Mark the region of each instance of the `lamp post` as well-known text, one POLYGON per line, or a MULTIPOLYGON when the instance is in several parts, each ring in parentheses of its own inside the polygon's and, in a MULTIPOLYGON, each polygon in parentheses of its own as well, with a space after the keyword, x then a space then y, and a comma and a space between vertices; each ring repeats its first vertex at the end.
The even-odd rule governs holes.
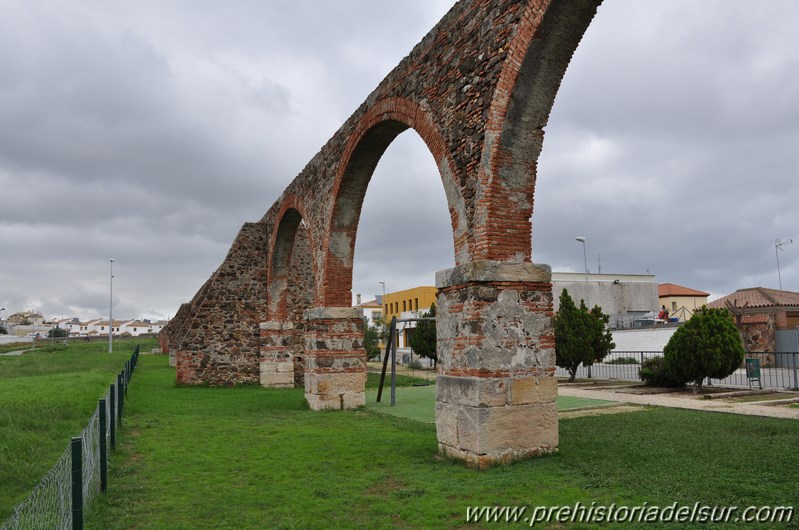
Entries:
POLYGON ((112 353, 113 345, 112 339, 113 321, 113 312, 112 308, 113 302, 113 265, 114 259, 110 259, 110 281, 109 316, 109 346, 108 353, 112 353))
MULTIPOLYGON (((586 306, 590 309, 589 287, 588 282, 587 256, 586 247, 586 237, 580 236, 575 238, 578 242, 582 243, 584 254, 584 260, 585 282, 585 296, 586 306)), ((592 377, 591 370, 591 366, 590 363, 587 367, 587 377, 590 378, 592 377)))
POLYGON ((587 264, 586 241, 586 237, 578 236, 575 241, 582 243, 584 254, 584 265, 585 277, 586 299, 586 305, 590 306, 588 288, 588 273, 587 264))
POLYGON ((779 251, 784 251, 783 247, 793 243, 792 239, 788 239, 784 240, 776 239, 775 244, 775 253, 777 262, 779 285, 779 289, 782 290, 781 277, 779 258, 779 251))

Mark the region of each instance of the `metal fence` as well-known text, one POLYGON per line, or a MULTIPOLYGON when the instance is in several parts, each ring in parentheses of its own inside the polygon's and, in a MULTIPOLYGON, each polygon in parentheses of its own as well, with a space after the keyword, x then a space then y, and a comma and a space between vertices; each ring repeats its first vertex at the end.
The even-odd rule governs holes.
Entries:
POLYGON ((100 493, 105 493, 107 482, 108 448, 114 449, 117 428, 121 424, 127 387, 138 360, 139 350, 138 345, 125 367, 117 376, 115 384, 111 384, 104 398, 100 399, 94 413, 79 436, 72 439, 71 443, 25 501, 16 506, 13 515, 0 525, 0 530, 24 530, 83 529, 83 512, 100 493))
MULTIPOLYGON (((759 379, 754 385, 769 389, 782 389, 799 390, 799 352, 785 353, 759 352, 746 352, 746 359, 758 359, 760 368, 759 379)), ((617 380, 640 381, 639 372, 642 363, 648 359, 663 355, 662 351, 613 351, 603 362, 595 363, 589 367, 582 365, 577 369, 577 378, 591 378, 617 380)), ((709 379, 707 384, 713 385, 750 388, 750 382, 745 365, 743 365, 729 376, 723 379, 709 379)), ((558 367, 555 374, 561 376, 570 376, 566 369, 558 367)))

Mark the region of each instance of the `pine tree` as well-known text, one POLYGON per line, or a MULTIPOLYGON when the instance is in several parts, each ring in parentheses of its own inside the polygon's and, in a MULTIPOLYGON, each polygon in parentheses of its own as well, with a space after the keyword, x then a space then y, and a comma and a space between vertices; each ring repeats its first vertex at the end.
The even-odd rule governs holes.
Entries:
POLYGON ((603 359, 615 345, 612 341, 612 334, 606 327, 610 317, 602 313, 601 308, 595 306, 590 312, 582 299, 578 309, 565 288, 561 294, 559 301, 559 310, 554 319, 554 328, 556 340, 556 365, 569 370, 571 383, 575 380, 577 369, 581 363, 587 366, 603 359))
POLYGON ((729 312, 725 309, 705 308, 697 312, 675 332, 664 349, 664 362, 668 371, 682 380, 696 383, 694 392, 701 392, 703 380, 708 377, 721 379, 733 373, 743 362, 745 352, 740 335, 729 312))
MULTIPOLYGON (((419 321, 410 336, 409 342, 412 349, 418 356, 432 359, 437 366, 436 340, 436 323, 433 319, 432 321, 419 321)), ((435 318, 436 314, 436 307, 433 303, 428 311, 422 314, 422 317, 430 317, 435 318)))

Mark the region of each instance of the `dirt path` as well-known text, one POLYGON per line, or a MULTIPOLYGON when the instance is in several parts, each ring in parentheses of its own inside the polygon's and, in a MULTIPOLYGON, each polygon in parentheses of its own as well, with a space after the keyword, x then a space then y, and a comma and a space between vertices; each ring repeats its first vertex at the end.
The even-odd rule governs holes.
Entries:
POLYGON ((799 409, 786 406, 779 406, 767 405, 762 402, 739 403, 716 399, 706 399, 674 393, 646 394, 636 394, 624 392, 624 388, 612 389, 608 388, 594 389, 560 385, 558 389, 559 395, 613 401, 631 404, 670 407, 706 411, 761 416, 799 420, 799 409))

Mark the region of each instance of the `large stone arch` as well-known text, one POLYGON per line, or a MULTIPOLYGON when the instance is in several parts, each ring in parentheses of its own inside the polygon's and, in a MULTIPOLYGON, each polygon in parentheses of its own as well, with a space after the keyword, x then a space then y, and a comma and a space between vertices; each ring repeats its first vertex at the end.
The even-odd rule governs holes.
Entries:
POLYGON ((367 188, 377 164, 389 146, 398 135, 410 128, 418 134, 428 147, 437 165, 447 199, 453 233, 453 246, 456 263, 468 261, 470 255, 469 226, 464 202, 455 178, 454 163, 444 139, 430 115, 419 105, 406 99, 396 97, 379 101, 371 107, 357 123, 344 150, 333 187, 333 204, 328 222, 328 230, 324 247, 324 279, 321 306, 340 306, 349 305, 351 298, 353 257, 360 214, 367 188))
POLYGON ((304 312, 305 395, 312 409, 357 407, 364 404, 365 360, 362 319, 351 305, 352 261, 361 204, 374 168, 393 138, 410 127, 423 138, 437 162, 452 220, 455 268, 437 273, 439 369, 436 398, 437 436, 441 452, 480 466, 555 451, 558 442, 550 267, 532 263, 531 222, 538 156, 542 147, 543 131, 568 62, 602 0, 460 0, 376 88, 292 182, 260 221, 245 226, 223 264, 203 290, 202 300, 191 304, 178 329, 166 329, 170 349, 177 349, 178 382, 193 384, 227 384, 252 381, 253 361, 265 359, 252 339, 270 328, 274 322, 286 323, 281 306, 281 276, 301 216, 313 237, 307 238, 316 278, 314 306, 304 312), (266 284, 276 286, 274 296, 261 292, 266 284), (295 196, 304 209, 288 205, 295 196), (267 272, 266 263, 283 264, 267 272))
POLYGON ((476 260, 530 262, 532 257, 532 230, 530 219, 532 215, 537 163, 543 144, 544 130, 564 74, 574 52, 602 0, 570 0, 566 2, 553 2, 542 9, 537 2, 527 2, 520 24, 508 48, 508 60, 504 63, 491 103, 485 128, 485 142, 478 176, 480 183, 477 216, 485 221, 475 225, 476 260))

